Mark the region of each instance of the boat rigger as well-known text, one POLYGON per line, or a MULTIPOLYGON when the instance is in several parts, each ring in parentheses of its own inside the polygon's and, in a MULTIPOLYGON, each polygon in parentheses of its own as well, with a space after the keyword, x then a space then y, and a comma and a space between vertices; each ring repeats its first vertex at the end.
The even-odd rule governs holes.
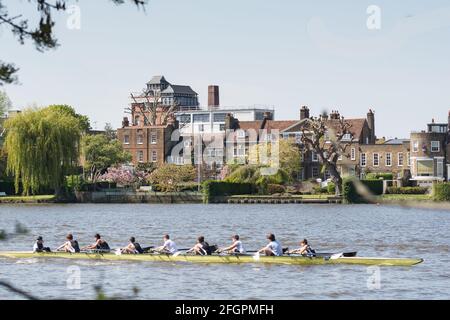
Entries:
POLYGON ((369 266, 373 265, 382 266, 412 266, 423 262, 423 259, 405 258, 362 257, 351 256, 349 257, 342 254, 308 256, 289 255, 277 256, 265 256, 245 254, 221 255, 222 254, 204 255, 179 254, 175 255, 165 254, 127 254, 117 255, 113 253, 104 253, 88 252, 82 253, 50 252, 33 253, 31 252, 0 252, 0 257, 16 259, 33 258, 45 258, 49 259, 56 258, 67 259, 90 260, 123 261, 162 262, 179 262, 219 264, 240 264, 253 263, 270 264, 293 265, 320 265, 335 264, 358 265, 364 265, 369 266))

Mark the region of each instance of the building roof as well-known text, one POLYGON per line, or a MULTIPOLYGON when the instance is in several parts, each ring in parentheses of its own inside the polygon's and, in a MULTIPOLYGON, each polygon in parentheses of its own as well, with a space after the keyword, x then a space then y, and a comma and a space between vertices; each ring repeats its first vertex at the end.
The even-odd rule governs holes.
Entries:
POLYGON ((405 143, 409 143, 411 141, 408 139, 400 139, 396 138, 394 139, 390 139, 384 142, 384 144, 391 145, 401 145, 405 143))
POLYGON ((263 129, 267 129, 269 133, 272 130, 277 130, 282 131, 294 125, 300 121, 296 120, 289 120, 283 121, 267 120, 263 129))
MULTIPOLYGON (((344 119, 345 123, 350 125, 349 130, 351 133, 354 140, 359 140, 361 136, 363 133, 363 129, 366 124, 367 124, 367 120, 364 118, 357 118, 355 119, 344 119)), ((331 119, 327 121, 327 127, 337 130, 339 129, 340 124, 339 120, 335 120, 331 119)))
POLYGON ((197 94, 190 86, 180 85, 174 85, 170 84, 166 89, 161 92, 164 93, 169 93, 180 94, 197 95, 197 94))
POLYGON ((263 121, 239 121, 239 129, 245 130, 249 130, 254 129, 252 130, 257 130, 261 129, 261 126, 263 121))
POLYGON ((160 84, 162 82, 167 82, 168 84, 167 80, 163 77, 165 76, 158 75, 157 76, 153 76, 152 79, 146 84, 160 84))

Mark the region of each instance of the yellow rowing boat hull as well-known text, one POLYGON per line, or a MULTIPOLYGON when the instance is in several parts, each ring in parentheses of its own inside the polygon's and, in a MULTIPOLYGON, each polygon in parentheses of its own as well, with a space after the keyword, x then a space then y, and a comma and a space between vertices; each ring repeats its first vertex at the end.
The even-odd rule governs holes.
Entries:
POLYGON ((95 253, 74 253, 76 254, 58 252, 44 253, 18 252, 0 252, 0 257, 16 259, 33 258, 54 258, 86 260, 126 261, 173 262, 208 263, 212 264, 219 263, 231 264, 250 263, 297 265, 315 265, 338 264, 368 265, 389 266, 410 266, 422 263, 424 259, 396 258, 362 257, 341 257, 334 259, 327 257, 284 256, 278 257, 260 256, 259 258, 251 255, 214 255, 208 256, 180 255, 174 256, 161 254, 141 254, 131 255, 127 254, 117 255, 113 253, 107 253, 103 254, 95 253))

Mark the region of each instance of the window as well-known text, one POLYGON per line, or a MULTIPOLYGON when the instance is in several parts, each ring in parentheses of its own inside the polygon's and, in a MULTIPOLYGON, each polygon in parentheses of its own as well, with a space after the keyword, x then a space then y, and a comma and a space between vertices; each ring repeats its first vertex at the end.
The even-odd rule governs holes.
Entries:
POLYGON ((361 153, 360 164, 362 167, 366 167, 367 164, 366 153, 361 153))
POLYGON ((137 137, 137 144, 143 144, 144 138, 142 134, 139 134, 137 137))
POLYGON ((194 114, 193 117, 193 122, 196 123, 201 123, 201 122, 205 123, 210 121, 210 114, 194 114))
POLYGON ((142 162, 140 163, 144 162, 144 152, 141 150, 140 149, 137 153, 138 162, 142 162))
POLYGON ((178 116, 178 121, 182 124, 186 124, 191 122, 191 115, 189 114, 183 114, 178 116))
POLYGON ((245 145, 241 144, 238 144, 236 149, 235 147, 235 156, 240 157, 245 156, 245 145))
POLYGON ((124 142, 123 143, 128 145, 129 143, 130 145, 129 137, 130 139, 129 135, 124 135, 124 142))
POLYGON ((413 144, 413 152, 418 152, 419 147, 419 143, 418 141, 414 141, 413 144))
POLYGON ((136 116, 134 120, 134 124, 137 126, 141 125, 140 124, 140 117, 138 116, 136 116))
POLYGON ((343 135, 342 140, 345 141, 349 141, 353 138, 352 137, 351 133, 347 133, 343 135))
POLYGON ((404 164, 404 160, 403 153, 399 152, 401 153, 398 153, 398 166, 403 166, 404 164))
POLYGON ((318 160, 318 156, 316 152, 312 151, 312 161, 314 162, 318 162, 319 158, 318 160))
POLYGON ((392 153, 386 153, 385 165, 388 166, 392 166, 392 153))
POLYGON ((152 162, 157 162, 157 151, 152 151, 152 162))
POLYGON ((289 133, 283 133, 282 135, 283 139, 289 139, 290 135, 289 133))
POLYGON ((313 167, 312 170, 312 177, 315 178, 319 177, 319 168, 317 167, 313 167))
POLYGON ((302 135, 301 133, 296 133, 295 136, 295 141, 298 145, 299 144, 301 143, 302 135))
POLYGON ((352 161, 356 160, 356 150, 355 148, 351 148, 351 159, 352 161))
POLYGON ((417 160, 417 175, 420 176, 432 176, 434 175, 433 160, 431 159, 427 159, 423 160, 417 160))
POLYGON ((216 122, 225 122, 226 114, 227 113, 214 113, 213 116, 213 121, 216 122))
POLYGON ((151 136, 151 144, 156 144, 157 142, 157 135, 156 133, 152 133, 151 136))
POLYGON ((407 155, 407 166, 411 167, 409 166, 411 166, 411 161, 410 152, 408 152, 407 155))
POLYGON ((431 141, 431 152, 440 152, 440 142, 438 141, 431 141))
POLYGON ((377 166, 378 168, 379 164, 379 155, 378 153, 374 153, 373 156, 373 166, 377 166))

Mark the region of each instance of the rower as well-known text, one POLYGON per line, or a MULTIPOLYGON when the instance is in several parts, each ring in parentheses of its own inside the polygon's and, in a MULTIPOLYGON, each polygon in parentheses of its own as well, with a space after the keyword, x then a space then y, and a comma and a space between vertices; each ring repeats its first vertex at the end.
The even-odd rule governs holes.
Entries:
POLYGON ((283 254, 283 250, 281 245, 276 239, 274 234, 268 234, 266 238, 270 241, 268 245, 258 251, 258 253, 263 253, 267 256, 282 256, 283 254))
POLYGON ((135 237, 131 237, 129 240, 129 242, 128 246, 122 249, 121 248, 121 253, 124 254, 140 254, 144 253, 144 251, 141 247, 139 243, 137 243, 135 237))
POLYGON ((197 255, 212 255, 211 248, 207 242, 205 240, 204 236, 199 236, 197 240, 197 241, 196 245, 187 251, 187 253, 194 253, 197 255))
POLYGON ((58 251, 74 253, 79 253, 80 251, 78 241, 74 240, 73 236, 72 234, 68 234, 66 237, 66 239, 67 241, 62 245, 56 249, 58 251))
POLYGON ((82 248, 81 250, 97 250, 103 252, 110 252, 110 248, 107 242, 101 238, 100 234, 96 234, 95 237, 95 242, 92 244, 88 246, 82 248))
POLYGON ((309 256, 315 256, 315 250, 313 250, 309 244, 307 239, 303 239, 300 243, 300 248, 289 251, 290 254, 299 254, 309 256))
POLYGON ((50 252, 51 252, 50 248, 48 247, 44 247, 44 243, 43 238, 44 237, 40 236, 36 239, 36 241, 33 247, 33 253, 50 252))
POLYGON ((155 249, 154 251, 161 253, 171 254, 175 254, 178 250, 176 244, 173 240, 170 239, 170 235, 166 234, 163 237, 164 244, 161 246, 155 249))
POLYGON ((236 253, 239 254, 244 254, 245 252, 244 248, 240 239, 239 235, 236 235, 232 236, 232 244, 228 247, 221 249, 217 250, 220 252, 224 251, 230 254, 236 253))

